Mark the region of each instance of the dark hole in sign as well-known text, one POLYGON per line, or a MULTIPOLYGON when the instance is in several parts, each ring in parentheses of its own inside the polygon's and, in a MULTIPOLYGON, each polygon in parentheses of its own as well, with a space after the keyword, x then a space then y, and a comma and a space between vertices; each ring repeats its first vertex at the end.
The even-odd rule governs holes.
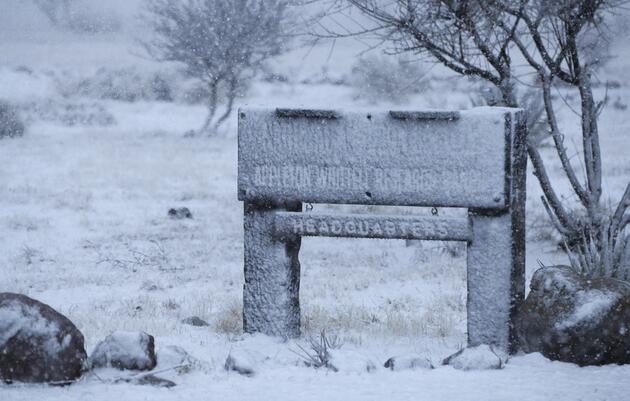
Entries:
POLYGON ((372 193, 368 191, 366 192, 365 193, 366 197, 370 199, 372 198, 372 193))

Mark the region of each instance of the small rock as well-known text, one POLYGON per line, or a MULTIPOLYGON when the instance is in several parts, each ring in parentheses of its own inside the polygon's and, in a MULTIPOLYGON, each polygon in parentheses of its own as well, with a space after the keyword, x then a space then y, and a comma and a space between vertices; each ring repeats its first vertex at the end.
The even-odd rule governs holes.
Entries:
POLYGON ((456 369, 463 370, 478 370, 501 369, 503 368, 507 360, 507 356, 500 352, 496 351, 490 346, 484 344, 476 346, 465 348, 446 358, 443 362, 444 365, 449 365, 456 369))
POLYGON ((185 219, 183 218, 191 219, 193 218, 192 214, 188 208, 186 207, 182 207, 180 208, 173 208, 169 209, 168 214, 169 217, 175 219, 185 219))
POLYGON ((255 370, 247 360, 241 356, 230 353, 226 359, 224 366, 225 371, 234 371, 242 375, 250 377, 255 374, 255 370))
POLYGON ((410 370, 421 369, 433 369, 434 367, 431 363, 429 359, 425 357, 419 356, 409 355, 411 356, 397 356, 389 358, 384 364, 384 367, 394 371, 410 370))
POLYGON ((150 370, 155 367, 157 360, 154 348, 154 337, 144 332, 130 332, 118 331, 109 335, 97 345, 90 358, 92 367, 113 367, 118 369, 141 370, 150 370))
POLYGON ((181 365, 185 363, 192 358, 187 351, 183 348, 179 346, 175 345, 168 345, 157 350, 157 355, 159 362, 161 368, 181 365))
POLYGON ((626 364, 630 362, 630 283, 610 278, 589 278, 578 275, 565 266, 549 266, 536 270, 530 285, 531 290, 523 304, 515 321, 516 331, 521 349, 526 352, 540 352, 549 359, 575 363, 581 365, 626 364))
POLYGON ((186 318, 181 321, 184 324, 191 325, 197 327, 202 327, 209 326, 209 325, 206 321, 202 319, 197 316, 193 316, 186 318))
POLYGON ((174 345, 168 345, 164 347, 160 347, 157 351, 157 355, 159 363, 158 369, 165 368, 171 368, 175 367, 175 371, 179 374, 185 374, 190 372, 194 369, 202 370, 208 372, 213 369, 209 363, 198 359, 189 354, 184 348, 174 345))
POLYGON ((147 291, 155 291, 163 289, 161 288, 157 285, 157 284, 150 281, 146 281, 141 285, 140 289, 147 291))
POLYGON ((0 293, 0 380, 7 382, 17 381, 26 382, 68 383, 80 377, 84 368, 87 357, 84 345, 84 337, 70 320, 49 306, 25 295, 10 293, 0 293))

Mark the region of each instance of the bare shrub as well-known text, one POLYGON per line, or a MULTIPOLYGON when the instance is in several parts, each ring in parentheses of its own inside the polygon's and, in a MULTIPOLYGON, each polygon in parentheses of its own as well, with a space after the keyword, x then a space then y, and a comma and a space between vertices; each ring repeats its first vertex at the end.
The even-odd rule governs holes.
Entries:
POLYGON ((109 68, 101 67, 92 75, 74 76, 68 73, 55 77, 57 89, 61 95, 67 98, 77 96, 99 99, 117 100, 131 102, 142 100, 151 101, 172 101, 174 97, 175 86, 180 85, 183 78, 171 72, 162 70, 149 73, 142 71, 135 67, 117 68, 109 68))
POLYGON ((32 121, 36 120, 41 121, 57 122, 67 126, 75 126, 79 125, 86 126, 109 126, 116 123, 114 116, 101 104, 97 102, 91 102, 48 99, 44 101, 34 101, 23 105, 22 110, 27 121, 32 121))
POLYGON ((125 242, 126 252, 124 255, 111 253, 107 254, 99 254, 99 259, 96 263, 96 265, 106 264, 112 267, 117 268, 134 271, 135 273, 138 269, 149 268, 156 268, 163 271, 172 270, 178 270, 179 267, 174 266, 170 256, 165 248, 163 243, 157 240, 150 240, 143 244, 133 245, 125 242))
POLYGON ((16 108, 9 103, 2 100, 0 100, 0 139, 6 137, 12 138, 22 136, 25 130, 25 126, 16 108))
POLYGON ((284 51, 287 38, 282 31, 289 0, 184 0, 176 2, 165 0, 147 0, 145 19, 154 32, 154 37, 142 42, 149 55, 158 61, 175 62, 184 66, 188 75, 202 81, 208 89, 209 94, 207 98, 208 115, 200 131, 213 134, 222 123, 226 121, 231 114, 236 97, 243 91, 269 58, 280 54, 284 51), (216 115, 223 99, 223 114, 216 115))
POLYGON ((426 74, 420 64, 404 58, 381 57, 371 56, 359 58, 353 66, 350 84, 354 91, 355 98, 367 101, 374 104, 384 100, 397 104, 406 103, 411 95, 422 92, 427 86, 427 82, 424 78, 426 74))
POLYGON ((82 0, 33 0, 35 4, 46 17, 53 26, 59 29, 72 32, 84 34, 93 34, 105 32, 116 32, 120 30, 121 26, 120 17, 113 12, 102 9, 94 10, 95 6, 94 1, 82 0))
POLYGON ((614 232, 609 220, 605 225, 604 236, 597 241, 592 237, 593 233, 585 233, 581 243, 570 246, 565 242, 564 247, 569 257, 570 265, 573 271, 579 274, 589 277, 607 277, 616 278, 621 280, 630 281, 630 232, 625 230, 617 234, 617 238, 613 238, 614 232))
POLYGON ((239 335, 242 331, 242 306, 236 302, 231 302, 216 316, 215 323, 216 330, 221 333, 229 335, 239 335))
POLYGON ((338 370, 332 363, 332 357, 331 350, 340 349, 343 344, 337 335, 328 335, 324 329, 322 329, 318 337, 309 336, 307 340, 308 344, 307 347, 297 344, 298 350, 293 352, 303 359, 306 366, 318 369, 321 368, 325 368, 337 372, 338 370))

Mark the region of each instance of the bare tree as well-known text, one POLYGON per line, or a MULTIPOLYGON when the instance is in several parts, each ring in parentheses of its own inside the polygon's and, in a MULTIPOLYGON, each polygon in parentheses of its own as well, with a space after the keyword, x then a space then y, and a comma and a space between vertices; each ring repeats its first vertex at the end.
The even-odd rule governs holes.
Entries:
POLYGON ((183 0, 179 1, 159 0, 147 0, 147 20, 156 35, 153 39, 143 42, 150 55, 157 60, 177 62, 185 65, 187 74, 201 80, 208 88, 208 114, 200 132, 216 133, 217 128, 230 116, 239 89, 247 84, 261 68, 266 60, 281 53, 285 47, 286 37, 283 33, 283 25, 287 12, 288 0, 183 0), (223 113, 217 117, 221 96, 225 96, 225 108, 223 113))
POLYGON ((582 268, 586 273, 619 276, 623 255, 628 253, 630 234, 621 235, 630 224, 630 182, 615 209, 609 210, 602 204, 602 158, 599 141, 598 117, 606 101, 596 102, 593 93, 593 72, 601 62, 606 43, 602 41, 606 13, 620 6, 624 2, 616 0, 332 0, 329 15, 342 14, 350 16, 341 28, 330 28, 320 20, 317 35, 321 37, 334 37, 372 34, 393 44, 395 52, 411 52, 427 56, 461 75, 477 77, 495 86, 501 95, 500 104, 511 107, 522 105, 516 91, 518 81, 511 57, 515 52, 520 54, 531 72, 535 73, 542 99, 544 117, 564 173, 578 202, 577 206, 566 205, 553 186, 535 140, 528 144, 529 157, 543 192, 542 202, 554 225, 564 238, 567 249, 576 259, 586 260, 582 268), (560 130, 552 96, 552 89, 557 82, 576 89, 579 93, 582 142, 582 160, 586 177, 580 179, 568 156, 563 134, 560 130), (374 24, 367 27, 352 16, 351 10, 357 10, 374 24))
POLYGON ((115 32, 121 29, 121 23, 118 15, 93 7, 97 4, 92 0, 32 0, 39 9, 48 19, 53 26, 62 30, 83 34, 94 34, 104 32, 115 32))
POLYGON ((39 8, 42 13, 44 13, 51 23, 55 26, 63 26, 69 23, 71 12, 71 7, 75 0, 33 0, 34 4, 39 8))

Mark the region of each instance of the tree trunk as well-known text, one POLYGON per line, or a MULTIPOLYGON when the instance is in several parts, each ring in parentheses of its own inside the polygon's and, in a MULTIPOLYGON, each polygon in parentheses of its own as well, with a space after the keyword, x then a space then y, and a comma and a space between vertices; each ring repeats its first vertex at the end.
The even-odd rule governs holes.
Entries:
POLYGON ((199 130, 199 133, 207 132, 212 123, 216 113, 217 105, 218 82, 219 81, 215 80, 210 83, 210 95, 208 101, 208 113, 203 125, 199 130))
POLYGON ((232 111, 235 98, 236 98, 236 91, 238 83, 237 78, 232 78, 230 81, 229 87, 227 95, 228 99, 225 112, 220 116, 214 124, 212 131, 212 134, 216 134, 216 132, 219 127, 230 115, 232 111))

